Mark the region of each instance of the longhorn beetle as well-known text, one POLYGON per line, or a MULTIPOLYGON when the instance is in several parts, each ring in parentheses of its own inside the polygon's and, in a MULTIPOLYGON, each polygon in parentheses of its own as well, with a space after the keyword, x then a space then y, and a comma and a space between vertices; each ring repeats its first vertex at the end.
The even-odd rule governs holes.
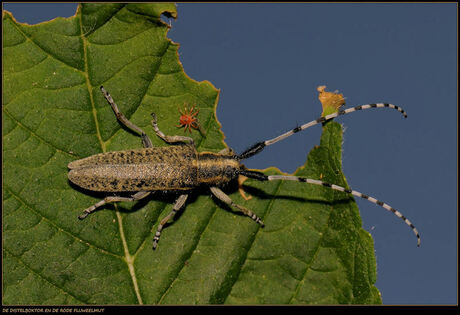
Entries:
POLYGON ((119 122, 140 135, 145 148, 102 153, 71 162, 67 165, 70 170, 68 174, 69 181, 87 190, 118 193, 125 192, 133 193, 130 197, 116 196, 108 196, 84 210, 78 219, 83 219, 100 207, 108 203, 123 201, 136 201, 144 198, 154 191, 176 191, 180 194, 173 206, 172 210, 159 224, 153 240, 153 249, 156 249, 163 226, 185 205, 189 192, 200 186, 207 186, 213 195, 226 204, 235 208, 262 226, 265 226, 261 219, 249 209, 235 203, 219 188, 240 176, 244 176, 261 181, 286 180, 302 182, 326 187, 362 198, 380 206, 393 213, 404 221, 413 231, 417 238, 417 245, 420 246, 420 236, 414 225, 398 211, 385 203, 360 192, 318 180, 294 176, 276 175, 266 175, 261 172, 247 169, 241 161, 257 154, 267 147, 296 133, 339 116, 366 109, 375 108, 389 108, 396 109, 406 117, 405 111, 400 107, 385 103, 377 103, 358 106, 335 112, 297 127, 272 139, 256 143, 248 149, 240 154, 236 154, 226 148, 218 153, 208 152, 197 152, 192 138, 183 136, 167 136, 158 128, 156 115, 152 112, 152 125, 156 135, 169 144, 182 144, 173 146, 161 147, 153 147, 152 142, 144 131, 129 121, 119 110, 109 93, 101 86, 101 91, 113 110, 119 122))

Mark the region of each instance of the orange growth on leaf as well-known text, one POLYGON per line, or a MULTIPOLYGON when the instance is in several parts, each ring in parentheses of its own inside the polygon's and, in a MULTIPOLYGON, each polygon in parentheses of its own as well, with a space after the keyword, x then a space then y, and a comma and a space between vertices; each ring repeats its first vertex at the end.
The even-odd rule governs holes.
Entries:
POLYGON ((319 93, 319 97, 318 97, 321 103, 323 108, 323 112, 322 115, 323 117, 332 113, 336 112, 341 106, 345 104, 345 99, 342 94, 337 93, 338 91, 333 92, 329 92, 325 91, 326 87, 325 85, 321 85, 323 86, 318 86, 317 90, 319 93))

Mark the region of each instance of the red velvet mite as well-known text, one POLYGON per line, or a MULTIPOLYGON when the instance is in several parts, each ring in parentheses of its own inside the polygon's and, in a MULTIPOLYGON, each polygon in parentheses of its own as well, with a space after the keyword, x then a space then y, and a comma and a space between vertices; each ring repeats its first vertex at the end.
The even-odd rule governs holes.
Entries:
POLYGON ((195 106, 193 106, 189 109, 186 105, 183 110, 184 111, 180 110, 179 111, 181 115, 179 119, 179 125, 175 126, 177 127, 184 127, 184 133, 188 128, 188 130, 191 134, 191 128, 198 129, 199 129, 199 127, 196 116, 199 112, 199 110, 193 111, 195 110, 195 106))

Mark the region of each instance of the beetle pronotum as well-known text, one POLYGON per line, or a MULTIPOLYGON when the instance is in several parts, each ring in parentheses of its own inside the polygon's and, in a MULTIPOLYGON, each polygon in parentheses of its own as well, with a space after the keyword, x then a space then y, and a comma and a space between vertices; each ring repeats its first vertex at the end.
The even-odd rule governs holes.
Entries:
POLYGON ((127 192, 133 193, 130 197, 116 196, 109 196, 84 210, 78 219, 83 219, 100 207, 108 203, 123 201, 136 201, 146 197, 153 191, 177 191, 179 195, 171 211, 159 224, 153 240, 153 250, 157 247, 163 226, 185 205, 189 192, 200 186, 208 186, 213 195, 226 204, 237 209, 259 224, 264 225, 261 219, 249 209, 235 203, 219 188, 242 176, 261 181, 286 180, 302 182, 321 186, 353 195, 367 200, 393 213, 404 221, 413 231, 417 238, 417 245, 420 246, 420 235, 414 225, 398 211, 385 203, 360 192, 318 180, 294 176, 276 175, 266 175, 259 171, 249 170, 239 162, 260 152, 266 147, 284 139, 296 133, 339 116, 347 114, 360 110, 374 108, 391 108, 397 110, 407 117, 403 109, 395 105, 384 103, 369 104, 341 110, 317 119, 297 127, 272 139, 256 143, 240 154, 235 154, 226 148, 218 153, 197 151, 192 138, 183 136, 168 136, 161 132, 157 124, 156 116, 152 112, 152 125, 156 135, 168 143, 181 143, 181 145, 162 147, 153 147, 152 142, 144 131, 129 121, 119 110, 109 93, 101 86, 101 91, 113 110, 117 118, 121 123, 141 136, 145 148, 102 153, 68 163, 69 172, 68 177, 70 181, 83 188, 90 190, 116 193, 127 192))

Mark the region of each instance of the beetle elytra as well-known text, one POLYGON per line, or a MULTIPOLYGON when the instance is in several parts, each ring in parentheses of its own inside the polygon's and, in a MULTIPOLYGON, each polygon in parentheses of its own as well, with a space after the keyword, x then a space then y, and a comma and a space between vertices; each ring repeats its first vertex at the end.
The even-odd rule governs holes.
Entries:
POLYGON ((160 131, 155 114, 152 113, 152 125, 157 136, 170 144, 181 144, 167 147, 153 147, 152 143, 144 131, 129 121, 119 110, 109 93, 101 86, 101 91, 113 110, 119 122, 140 135, 145 148, 96 154, 70 163, 68 177, 70 181, 79 186, 88 190, 115 193, 127 192, 132 193, 130 197, 118 196, 109 196, 84 210, 78 218, 83 219, 100 207, 106 204, 121 201, 136 201, 144 198, 154 191, 175 191, 180 195, 175 202, 171 212, 159 222, 153 241, 153 250, 157 247, 163 227, 185 204, 189 193, 200 186, 208 187, 213 195, 226 204, 238 210, 259 224, 264 225, 261 219, 250 210, 233 202, 230 197, 219 188, 243 176, 261 181, 286 180, 295 181, 318 185, 366 199, 375 204, 393 213, 404 221, 413 231, 417 238, 417 245, 420 246, 420 235, 414 225, 398 211, 387 204, 374 198, 356 191, 318 180, 294 176, 276 175, 266 175, 262 172, 248 169, 239 162, 260 152, 266 147, 284 139, 298 132, 340 116, 360 110, 374 108, 392 108, 397 110, 407 117, 403 109, 395 105, 384 103, 369 104, 341 110, 317 119, 295 128, 275 138, 257 143, 240 154, 235 154, 231 150, 225 149, 218 153, 197 151, 192 138, 183 136, 169 136, 160 131))

